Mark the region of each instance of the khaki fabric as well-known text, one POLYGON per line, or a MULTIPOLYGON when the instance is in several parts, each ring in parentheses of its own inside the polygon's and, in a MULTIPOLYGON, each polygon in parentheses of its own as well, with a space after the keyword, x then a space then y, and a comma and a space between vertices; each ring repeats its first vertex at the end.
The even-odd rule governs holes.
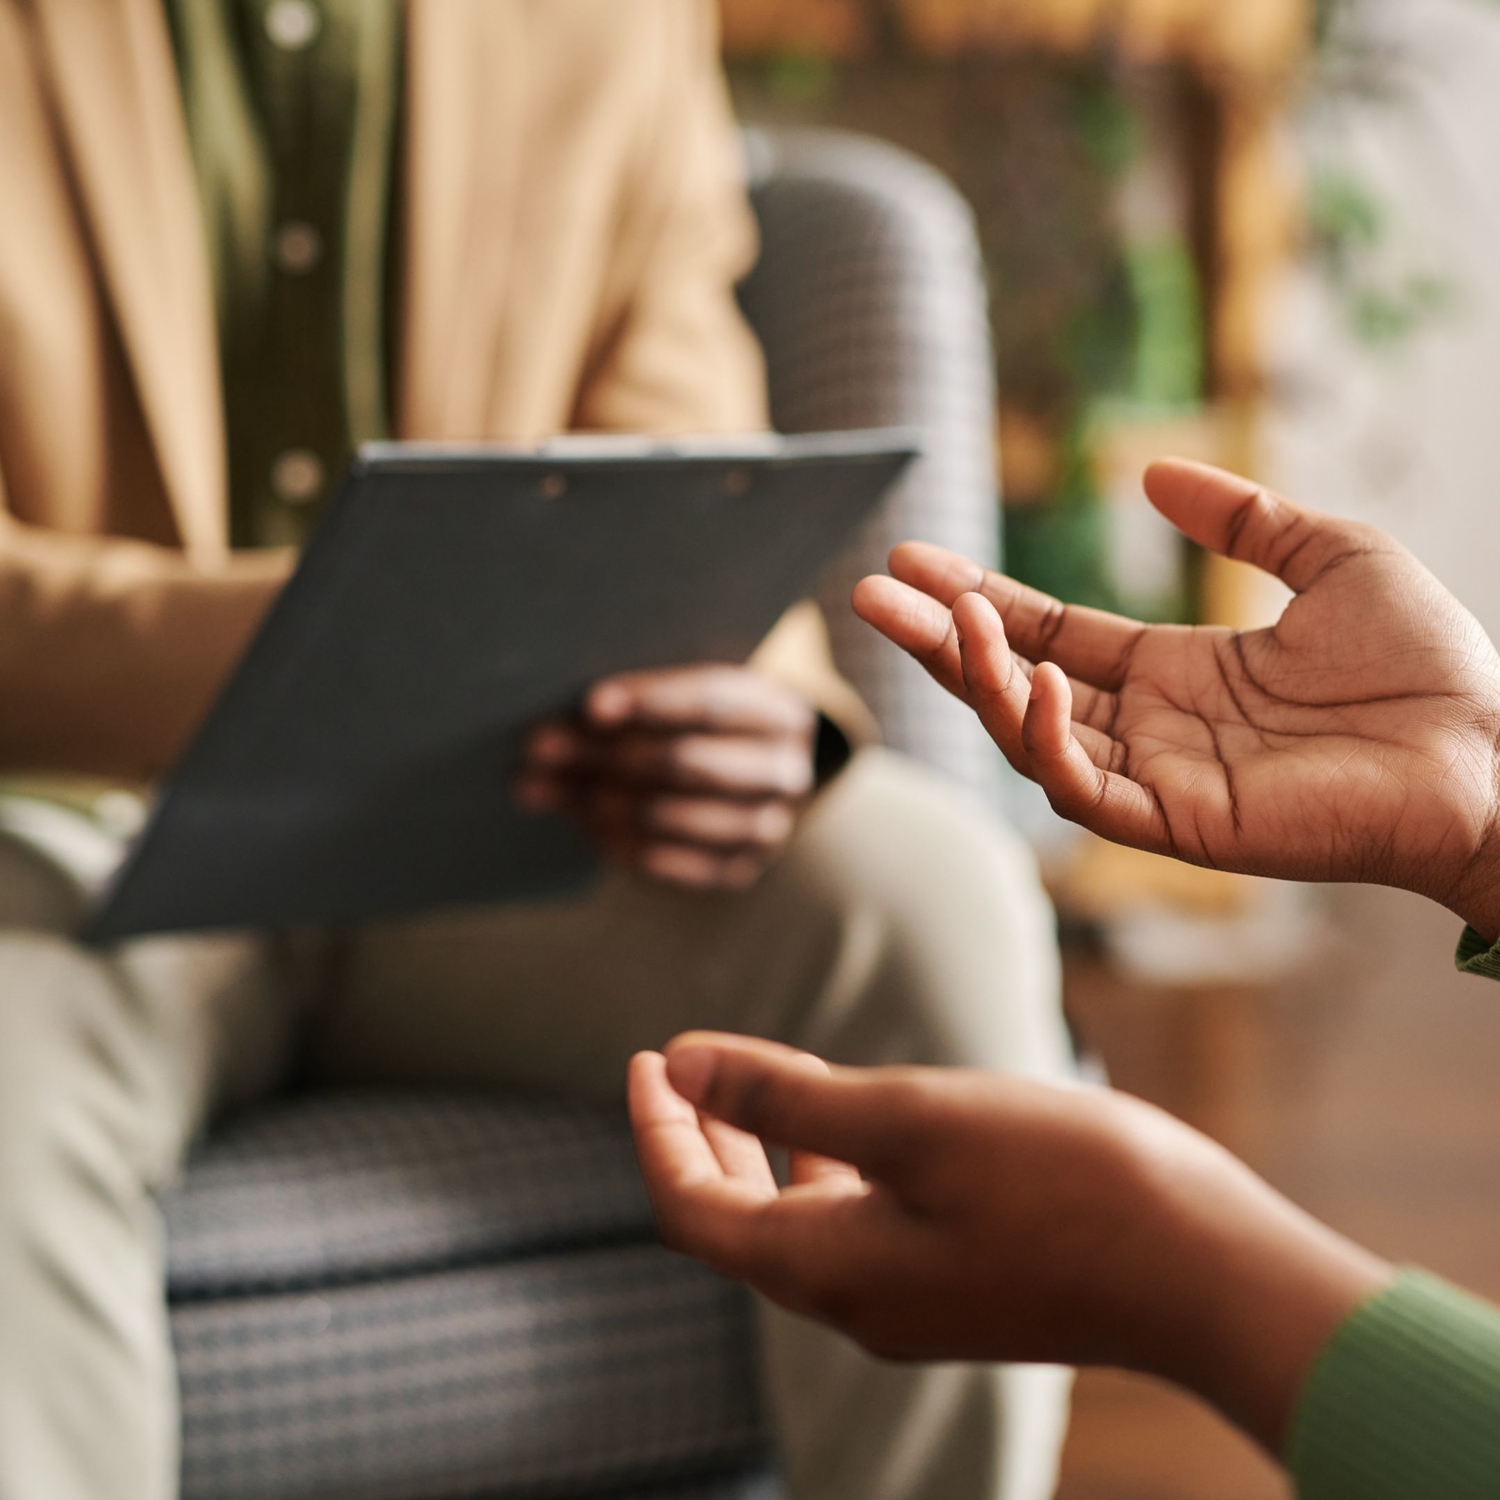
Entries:
MULTIPOLYGON (((615 876, 584 902, 464 913, 371 929, 341 943, 278 948, 263 940, 155 939, 100 959, 46 928, 47 912, 67 914, 51 876, 28 854, 0 841, 0 1305, 0 1500, 170 1500, 175 1484, 175 1404, 161 1290, 162 1244, 148 1190, 169 1181, 191 1134, 213 1109, 272 1089, 304 1036, 303 1066, 315 1084, 518 1085, 619 1102, 627 1055, 689 1026, 715 1026, 779 1037, 843 1061, 961 1063, 1054 1077, 1068 1067, 1050 914, 1025 845, 923 771, 881 750, 863 751, 810 813, 786 855, 751 893, 703 898, 615 876)), ((1042 1500, 1051 1493, 1065 1416, 1067 1376, 1059 1371, 885 1365, 818 1326, 766 1308, 762 1322, 767 1398, 795 1500, 1042 1500)))
MULTIPOLYGON (((224 425, 211 279, 163 0, 0 0, 0 196, 12 231, 0 236, 0 694, 0 769, 89 772, 148 779, 172 761, 291 566, 291 555, 229 553, 224 425)), ((703 0, 408 0, 399 251, 403 272, 393 398, 397 435, 438 440, 533 440, 567 428, 723 432, 765 425, 763 375, 757 347, 737 311, 731 288, 755 256, 755 236, 716 56, 715 7, 703 0)), ((793 676, 857 740, 871 728, 805 624, 762 659, 765 671, 793 676)))

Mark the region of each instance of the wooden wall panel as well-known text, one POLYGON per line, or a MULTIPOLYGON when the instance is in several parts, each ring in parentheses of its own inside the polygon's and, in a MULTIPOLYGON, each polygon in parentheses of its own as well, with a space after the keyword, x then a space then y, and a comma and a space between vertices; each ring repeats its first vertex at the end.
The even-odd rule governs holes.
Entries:
POLYGON ((992 47, 1036 47, 1067 52, 1110 43, 1142 58, 1187 60, 1206 70, 1266 75, 1294 68, 1305 52, 1310 31, 1311 0, 882 0, 722 0, 727 46, 739 56, 780 51, 809 51, 848 55, 868 45, 876 13, 888 12, 897 18, 908 42, 919 50, 940 55, 992 47))
POLYGON ((721 0, 725 49, 733 56, 752 57, 783 52, 802 52, 822 56, 845 57, 856 55, 868 46, 870 31, 866 0, 721 0))

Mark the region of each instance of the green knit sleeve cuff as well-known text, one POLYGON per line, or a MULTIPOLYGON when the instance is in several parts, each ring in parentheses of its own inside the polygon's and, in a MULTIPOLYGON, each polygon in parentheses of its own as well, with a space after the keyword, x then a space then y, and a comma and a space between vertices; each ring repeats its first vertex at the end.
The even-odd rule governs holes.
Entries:
POLYGON ((1500 980, 1500 943, 1488 944, 1482 936, 1470 927, 1466 927, 1460 939, 1456 955, 1457 968, 1462 972, 1500 980))
POLYGON ((1500 1494, 1500 1311, 1420 1272, 1405 1271, 1393 1285, 1346 1320, 1314 1365, 1294 1417, 1287 1458, 1300 1500, 1493 1500, 1500 1494))

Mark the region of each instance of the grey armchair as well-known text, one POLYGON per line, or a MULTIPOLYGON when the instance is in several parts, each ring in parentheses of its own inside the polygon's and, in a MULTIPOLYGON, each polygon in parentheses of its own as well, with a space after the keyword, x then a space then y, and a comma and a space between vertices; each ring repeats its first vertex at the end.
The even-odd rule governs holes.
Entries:
MULTIPOLYGON (((769 1500, 777 1491, 757 1390, 746 1295, 658 1246, 623 1121, 557 1103, 474 1095, 312 1093, 275 1102, 221 1125, 204 1142, 164 1207, 169 1243, 169 1292, 182 1386, 184 1500, 514 1500, 534 1496, 626 1495, 644 1500, 769 1500)), ((890 742, 990 796, 995 754, 969 718, 851 616, 848 588, 899 536, 925 536, 985 557, 995 546, 991 379, 982 278, 969 213, 946 182, 910 157, 870 141, 819 132, 748 137, 764 253, 742 296, 767 351, 775 422, 785 430, 898 423, 923 429, 927 455, 827 579, 823 595, 839 662, 879 716, 890 742)))

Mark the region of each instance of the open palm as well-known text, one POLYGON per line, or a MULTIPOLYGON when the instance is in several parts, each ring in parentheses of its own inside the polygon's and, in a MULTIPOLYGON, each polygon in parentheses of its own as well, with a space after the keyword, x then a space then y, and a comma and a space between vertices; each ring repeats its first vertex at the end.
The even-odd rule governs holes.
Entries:
POLYGON ((1467 887, 1490 876, 1500 810, 1500 659, 1478 623, 1404 548, 1377 530, 1311 512, 1222 471, 1174 460, 1152 467, 1147 491, 1162 514, 1200 544, 1278 575, 1295 593, 1276 626, 1256 631, 1143 625, 1104 613, 1065 605, 935 547, 908 543, 891 555, 892 578, 867 578, 855 593, 856 610, 972 706, 1013 765, 1043 786, 1058 812, 1109 839, 1211 866, 1292 878, 1381 881, 1423 891, 1468 914, 1476 898, 1467 887))

